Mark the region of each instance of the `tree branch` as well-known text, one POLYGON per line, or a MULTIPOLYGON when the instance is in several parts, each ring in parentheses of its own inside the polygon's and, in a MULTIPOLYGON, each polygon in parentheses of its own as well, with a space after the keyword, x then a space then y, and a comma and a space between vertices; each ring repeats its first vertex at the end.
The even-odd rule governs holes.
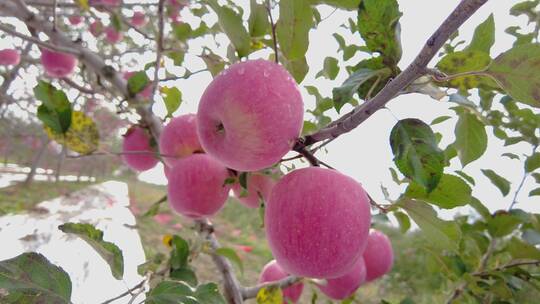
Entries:
POLYGON ((105 301, 100 304, 107 304, 111 303, 128 295, 131 295, 133 291, 138 290, 144 290, 144 284, 145 284, 147 280, 145 279, 144 279, 133 287, 125 292, 115 297, 105 301))
POLYGON ((272 38, 273 44, 273 48, 275 56, 275 62, 279 64, 278 51, 276 33, 276 25, 274 22, 271 10, 272 9, 271 4, 271 0, 266 0, 266 8, 271 27, 272 38))
MULTIPOLYGON (((8 34, 22 39, 48 49, 59 52, 69 53, 77 56, 81 54, 76 50, 56 45, 51 44, 40 40, 40 39, 22 34, 6 26, 0 24, 0 30, 8 34)), ((1 9, 3 4, 0 4, 1 9)))
POLYGON ((423 48, 418 55, 410 65, 394 79, 390 82, 373 98, 339 119, 332 125, 302 139, 304 145, 308 146, 320 141, 327 139, 334 138, 351 131, 372 115, 378 110, 382 108, 402 90, 419 77, 426 73, 426 68, 429 63, 452 34, 482 6, 489 0, 462 0, 455 9, 428 40, 423 48))
POLYGON ((255 298, 260 290, 263 288, 271 288, 271 287, 284 289, 295 284, 303 279, 300 277, 293 276, 289 276, 285 278, 278 281, 262 283, 251 287, 242 287, 242 295, 244 300, 246 299, 255 298))
POLYGON ((152 92, 151 96, 153 97, 152 100, 154 100, 159 81, 159 70, 161 65, 161 61, 163 49, 164 27, 164 19, 163 15, 164 5, 164 0, 160 0, 158 6, 158 35, 156 39, 156 47, 157 45, 156 54, 156 61, 155 66, 154 77, 152 87, 152 92))

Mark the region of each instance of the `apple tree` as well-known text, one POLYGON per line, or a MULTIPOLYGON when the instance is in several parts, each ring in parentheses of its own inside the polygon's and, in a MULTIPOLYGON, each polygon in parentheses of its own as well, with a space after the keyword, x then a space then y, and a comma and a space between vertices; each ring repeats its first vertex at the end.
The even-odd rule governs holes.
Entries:
MULTIPOLYGON (((147 171, 162 161, 168 179, 167 192, 157 204, 167 202, 178 215, 192 220, 202 246, 196 246, 176 235, 169 238, 170 256, 149 258, 138 270, 146 279, 108 303, 145 292, 146 303, 240 303, 253 298, 259 303, 296 303, 308 284, 329 299, 353 304, 356 289, 391 272, 395 257, 389 237, 371 227, 373 222, 384 217, 398 223, 403 234, 417 226, 430 243, 425 255, 427 271, 441 273, 447 287, 447 303, 516 303, 515 297, 533 287, 539 289, 540 239, 540 215, 520 209, 517 198, 526 181, 540 184, 540 112, 539 0, 517 1, 508 14, 528 19, 530 26, 506 28, 506 33, 515 37, 514 46, 499 54, 490 53, 496 39, 493 15, 477 26, 470 41, 461 40, 458 29, 489 0, 459 0, 442 24, 428 25, 434 30, 412 62, 400 69, 402 51, 398 0, 254 0, 247 1, 189 0, 4 0, 0 2, 0 30, 9 42, 0 49, 0 62, 3 81, 0 90, 0 110, 16 104, 28 111, 27 119, 40 121, 48 138, 65 147, 67 153, 81 160, 88 155, 118 155, 132 171, 147 171), (393 197, 383 186, 384 202, 378 201, 358 182, 320 159, 319 152, 331 149, 330 142, 353 131, 400 94, 419 93, 452 104, 452 116, 441 116, 430 122, 406 117, 389 126, 388 148, 394 156, 390 172, 401 193, 393 197), (259 213, 274 260, 263 266, 259 281, 245 287, 239 283, 233 263, 242 265, 233 249, 220 246, 211 219, 225 204, 231 191, 243 205, 259 213), (322 70, 315 76, 334 80, 340 71, 349 75, 325 97, 314 84, 304 81, 310 70, 306 57, 312 30, 322 23, 321 6, 349 12, 353 17, 337 25, 333 35, 339 46, 338 52, 326 49, 322 70), (483 168, 481 177, 468 175, 463 169, 486 153, 490 132, 508 147, 518 145, 529 152, 519 155, 507 151, 501 156, 513 159, 524 175, 517 186, 490 168, 483 168), (182 92, 170 82, 209 72, 214 79, 202 90, 197 113, 182 113, 182 92), (490 213, 487 202, 472 195, 478 178, 487 178, 509 200, 508 209, 490 213), (200 283, 189 261, 199 253, 210 255, 222 276, 218 282, 200 283), (443 136, 432 127, 452 118, 457 119, 452 143, 442 146, 443 136), (128 123, 121 149, 103 144, 103 139, 128 123), (471 213, 444 221, 438 212, 465 206, 471 207, 471 213), (111 107, 121 121, 110 119, 94 120, 96 108, 111 107), (315 107, 307 109, 301 93, 303 89, 316 100, 315 107), (194 71, 186 68, 191 60, 202 60, 207 68, 194 71), (336 28, 347 28, 358 40, 345 39, 336 28), (24 89, 12 88, 18 77, 25 77, 24 89), (167 110, 165 116, 154 113, 159 106, 167 110)), ((38 253, 26 253, 0 263, 0 299, 2 303, 70 303, 71 281, 65 272, 38 253)), ((121 280, 124 270, 122 253, 116 245, 103 240, 103 232, 86 223, 66 223, 58 227, 62 232, 78 235, 92 245, 108 263, 115 278, 121 280)), ((528 196, 540 196, 540 188, 534 188, 528 196)))

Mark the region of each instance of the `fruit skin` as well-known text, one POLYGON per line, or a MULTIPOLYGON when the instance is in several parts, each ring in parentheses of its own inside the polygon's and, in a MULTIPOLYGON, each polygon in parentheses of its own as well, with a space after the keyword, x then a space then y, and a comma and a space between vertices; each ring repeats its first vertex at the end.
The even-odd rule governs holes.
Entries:
POLYGON ((138 171, 143 171, 151 169, 157 164, 158 160, 153 154, 154 151, 150 145, 150 136, 145 130, 136 126, 129 129, 127 133, 124 135, 123 148, 123 152, 147 152, 149 153, 133 154, 123 154, 122 158, 125 164, 132 169, 138 171))
POLYGON ((303 104, 301 95, 296 83, 288 72, 281 65, 265 60, 259 59, 234 64, 215 78, 206 89, 199 104, 197 117, 199 138, 205 151, 216 158, 228 167, 240 171, 255 171, 269 167, 281 159, 291 148, 295 140, 299 136, 303 123, 303 104))
POLYGON ((145 25, 147 21, 145 16, 144 13, 140 12, 134 12, 134 13, 131 19, 131 25, 135 26, 136 27, 141 27, 145 25))
POLYGON ((123 38, 123 34, 115 29, 114 27, 110 26, 105 29, 105 40, 111 44, 114 44, 120 42, 123 38))
POLYGON ((342 300, 347 298, 354 294, 359 287, 365 282, 366 276, 366 269, 365 262, 361 256, 356 262, 349 272, 342 276, 337 278, 332 279, 328 279, 325 285, 316 284, 320 290, 320 291, 330 298, 336 300, 342 300))
POLYGON ((41 61, 46 73, 49 77, 56 78, 61 78, 69 76, 74 70, 77 64, 77 61, 76 57, 70 54, 52 51, 42 47, 41 52, 41 61))
POLYGON ((224 185, 224 181, 229 175, 227 168, 210 156, 205 154, 195 154, 182 159, 171 168, 168 181, 168 198, 171 208, 178 213, 190 218, 196 219, 213 216, 221 209, 227 200, 230 189, 230 185, 224 185))
POLYGON ((6 66, 9 65, 18 65, 20 61, 20 54, 17 50, 13 49, 2 49, 4 50, 0 50, 0 65, 6 66))
POLYGON ((363 254, 366 265, 367 274, 366 279, 368 281, 372 281, 382 276, 391 270, 393 263, 393 251, 391 243, 388 237, 382 232, 372 229, 369 234, 367 245, 363 254))
POLYGON ((166 164, 172 167, 176 163, 182 158, 191 155, 191 154, 204 152, 203 148, 201 147, 197 133, 197 122, 195 114, 188 114, 172 118, 170 122, 164 127, 161 133, 159 142, 160 154, 165 155, 173 155, 179 158, 169 157, 165 157, 163 158, 166 164))
POLYGON ((349 177, 334 170, 315 167, 310 167, 293 171, 282 178, 275 186, 266 205, 265 216, 265 229, 270 248, 275 258, 284 270, 294 275, 315 278, 334 278, 344 275, 354 264, 361 255, 366 245, 370 226, 371 218, 368 196, 359 183, 349 177))
POLYGON ((266 203, 270 196, 273 187, 275 186, 276 182, 273 178, 267 175, 256 173, 252 174, 248 174, 247 181, 247 196, 241 197, 242 192, 242 188, 239 183, 235 183, 232 187, 234 195, 238 198, 239 202, 246 206, 250 208, 256 208, 260 207, 259 192, 266 203))
POLYGON ((79 15, 72 15, 68 17, 68 22, 69 20, 70 24, 75 26, 80 24, 83 20, 83 17, 79 15))
MULTIPOLYGON (((276 260, 272 260, 264 266, 259 278, 259 283, 271 282, 278 281, 285 278, 289 276, 279 265, 276 260)), ((297 283, 282 290, 283 292, 283 303, 285 304, 287 303, 287 299, 294 303, 298 301, 302 293, 304 285, 303 283, 297 283)))
POLYGON ((97 38, 98 37, 103 33, 103 25, 99 20, 95 20, 97 21, 92 22, 89 27, 89 31, 93 36, 97 38))

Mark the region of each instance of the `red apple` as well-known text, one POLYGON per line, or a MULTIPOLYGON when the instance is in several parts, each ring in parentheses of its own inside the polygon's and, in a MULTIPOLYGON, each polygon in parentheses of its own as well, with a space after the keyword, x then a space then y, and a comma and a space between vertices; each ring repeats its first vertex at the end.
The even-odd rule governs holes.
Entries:
POLYGON ((123 38, 123 33, 120 32, 116 30, 117 29, 112 26, 110 26, 105 29, 105 40, 111 44, 114 44, 120 42, 123 38))
POLYGON ((171 120, 163 129, 160 137, 159 146, 161 155, 174 156, 176 157, 165 157, 163 158, 166 164, 172 167, 179 159, 195 153, 200 153, 204 151, 200 144, 197 133, 197 123, 195 114, 188 114, 172 118, 171 120))
POLYGON ((361 284, 365 282, 366 276, 366 267, 364 261, 362 257, 360 257, 351 269, 344 275, 340 277, 332 279, 327 279, 325 284, 316 284, 321 291, 323 293, 330 298, 336 300, 342 300, 347 298, 354 294, 361 284))
POLYGON ((294 275, 315 278, 334 278, 344 275, 351 268, 361 255, 366 245, 371 221, 370 208, 368 196, 359 183, 349 177, 334 170, 315 167, 310 167, 293 171, 282 178, 274 187, 266 205, 265 218, 265 229, 270 248, 275 258, 284 270, 294 275))
POLYGON ((49 77, 56 78, 61 78, 69 76, 74 70, 77 64, 77 60, 76 57, 70 54, 52 51, 42 47, 41 52, 41 61, 46 73, 49 77))
POLYGON ((301 95, 295 82, 291 76, 281 65, 262 59, 234 64, 215 78, 206 89, 200 101, 197 115, 199 137, 204 150, 230 168, 240 171, 256 171, 270 166, 277 162, 290 150, 300 133, 303 123, 303 104, 301 95))
POLYGON ((98 19, 90 24, 89 29, 90 33, 95 37, 96 37, 100 36, 103 32, 103 25, 98 19))
MULTIPOLYGON (((271 282, 278 281, 285 278, 289 275, 277 264, 276 260, 272 260, 264 266, 259 278, 259 283, 271 282)), ((287 304, 289 299, 292 303, 296 303, 299 299, 302 293, 303 289, 303 283, 297 283, 287 288, 283 289, 283 303, 287 304)))
POLYGON ((242 187, 239 183, 235 183, 232 187, 234 195, 238 198, 239 202, 248 207, 253 208, 258 208, 260 205, 260 200, 259 196, 260 194, 266 203, 270 196, 273 187, 276 183, 274 179, 270 176, 258 173, 253 173, 248 175, 247 180, 247 195, 243 197, 241 195, 243 191, 242 187))
POLYGON ((188 217, 197 219, 206 217, 210 217, 217 213, 223 206, 227 200, 230 189, 230 185, 225 185, 224 181, 229 177, 229 173, 226 167, 210 156, 205 154, 194 154, 178 161, 169 173, 168 194, 168 199, 171 207, 178 213, 188 217))
POLYGON ((6 66, 11 65, 18 65, 20 61, 20 55, 18 51, 14 49, 2 49, 4 50, 0 50, 0 65, 6 66))
POLYGON ((151 138, 147 131, 137 126, 133 126, 124 136, 123 147, 123 153, 122 158, 125 164, 133 170, 142 171, 148 170, 154 167, 158 161, 150 144, 151 138))
POLYGON ((141 27, 145 25, 147 21, 145 16, 144 13, 140 12, 134 12, 134 13, 131 19, 131 25, 135 27, 141 27))
POLYGON ((367 274, 366 281, 372 281, 382 276, 391 270, 393 263, 393 251, 391 243, 388 237, 382 232, 375 230, 371 230, 368 238, 367 245, 363 254, 366 265, 367 274))
POLYGON ((69 20, 70 24, 75 26, 80 24, 83 20, 83 17, 79 15, 72 15, 68 17, 68 22, 69 20))

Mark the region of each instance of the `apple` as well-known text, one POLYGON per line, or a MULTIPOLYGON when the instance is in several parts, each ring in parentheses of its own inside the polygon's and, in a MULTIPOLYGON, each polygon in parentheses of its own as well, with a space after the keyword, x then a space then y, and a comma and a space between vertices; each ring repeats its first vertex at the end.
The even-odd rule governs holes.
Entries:
POLYGON ((105 29, 105 40, 111 44, 114 44, 120 42, 123 38, 123 34, 115 29, 117 28, 112 27, 114 26, 110 26, 105 29))
POLYGON ((188 114, 172 118, 170 122, 163 128, 159 142, 160 154, 170 156, 176 156, 174 157, 165 157, 163 158, 166 164, 172 167, 179 159, 195 153, 204 153, 203 149, 200 144, 197 133, 197 122, 195 114, 188 114))
POLYGON ((76 57, 70 54, 52 51, 45 48, 41 48, 41 61, 46 73, 49 77, 56 78, 61 78, 69 76, 74 70, 77 64, 77 60, 76 57))
POLYGON ((316 278, 334 278, 344 275, 360 257, 366 245, 371 221, 370 208, 368 196, 360 184, 353 179, 337 171, 316 167, 310 167, 293 171, 282 178, 273 188, 265 212, 265 229, 270 248, 276 260, 285 271, 298 276, 316 278))
POLYGON ((371 230, 368 238, 367 245, 363 254, 366 265, 367 274, 366 279, 368 281, 372 281, 382 276, 391 270, 393 263, 393 251, 391 243, 388 237, 382 232, 375 230, 371 230))
POLYGON ((168 165, 164 164, 163 166, 164 174, 168 181, 169 178, 171 169, 170 168, 168 165))
POLYGON ((83 17, 79 15, 72 15, 68 17, 68 22, 69 20, 70 24, 75 26, 80 24, 83 20, 83 17))
MULTIPOLYGON (((276 260, 272 260, 264 266, 259 278, 259 283, 271 282, 278 281, 285 278, 289 276, 279 265, 276 260)), ((302 293, 304 287, 303 283, 296 283, 282 290, 283 294, 283 303, 287 304, 289 299, 292 303, 296 303, 299 299, 302 293)))
POLYGON ((194 154, 185 158, 179 160, 170 170, 167 189, 168 189, 168 198, 171 208, 178 213, 190 218, 198 219, 213 216, 222 208, 226 201, 231 187, 223 182, 229 177, 229 172, 226 167, 212 157, 206 154, 194 154))
POLYGON ((131 25, 135 27, 141 27, 145 25, 147 21, 144 13, 140 12, 137 11, 136 13, 135 11, 131 19, 131 25))
POLYGON ((123 145, 123 153, 122 158, 125 164, 132 169, 138 171, 143 171, 151 169, 157 164, 158 160, 154 155, 154 151, 151 146, 151 138, 145 129, 135 126, 128 130, 124 136, 123 145))
POLYGON ((260 205, 260 200, 259 195, 261 195, 265 202, 267 202, 271 193, 272 189, 276 183, 273 178, 267 175, 262 174, 258 173, 252 173, 248 174, 247 181, 247 195, 243 197, 241 195, 243 191, 242 187, 239 183, 235 183, 232 187, 234 195, 238 198, 239 202, 248 207, 253 208, 258 208, 260 205))
POLYGON ((349 297, 356 292, 356 291, 366 279, 366 269, 365 262, 361 256, 356 262, 352 268, 344 275, 340 277, 326 280, 326 284, 317 284, 320 291, 330 298, 336 300, 341 300, 345 299, 349 297))
POLYGON ((282 66, 270 61, 260 59, 236 63, 218 75, 206 89, 200 101, 197 114, 199 139, 205 151, 220 161, 228 167, 240 171, 255 171, 269 167, 279 161, 292 147, 302 128, 303 122, 303 104, 301 95, 296 83, 288 72, 282 66))
POLYGON ((98 19, 90 24, 89 29, 90 33, 95 37, 99 37, 103 32, 103 25, 98 19))
POLYGON ((17 50, 13 49, 2 49, 4 50, 0 50, 0 65, 6 66, 11 65, 18 65, 20 61, 20 54, 17 50))

